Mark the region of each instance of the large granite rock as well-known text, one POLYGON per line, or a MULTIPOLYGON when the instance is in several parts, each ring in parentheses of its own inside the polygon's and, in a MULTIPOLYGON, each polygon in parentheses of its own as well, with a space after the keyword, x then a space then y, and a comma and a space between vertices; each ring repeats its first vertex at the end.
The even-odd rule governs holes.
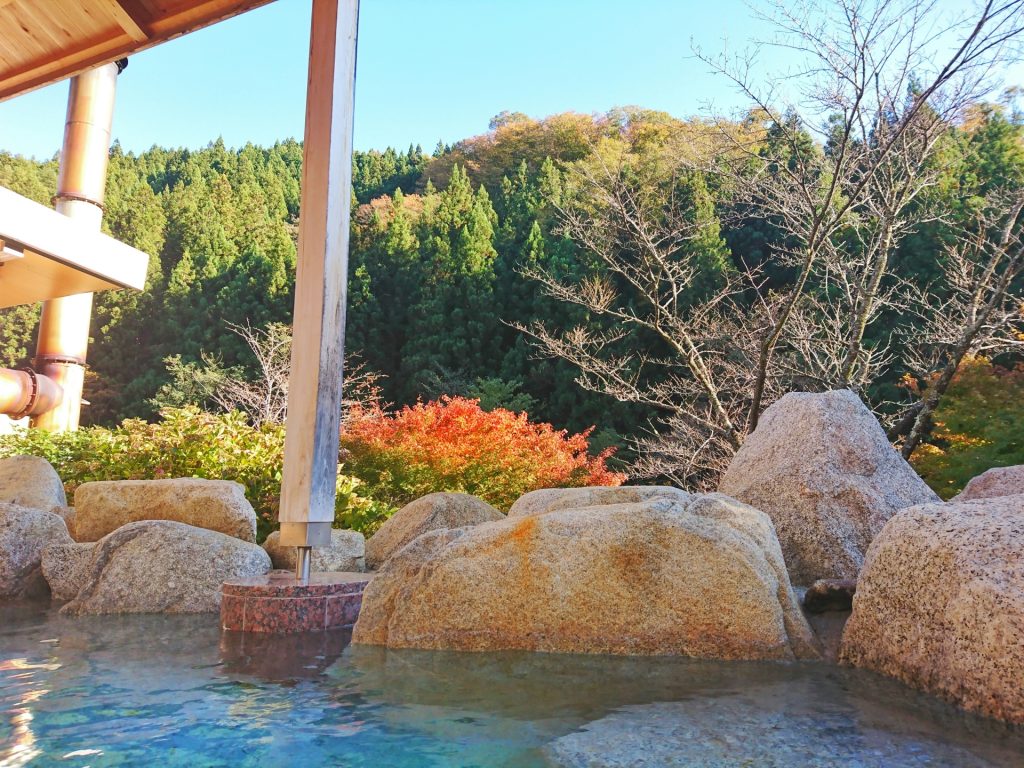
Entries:
POLYGON ((261 547, 221 533, 176 522, 160 520, 129 523, 98 541, 77 596, 61 610, 71 614, 150 613, 199 613, 219 610, 221 584, 225 581, 262 575, 271 569, 271 559, 261 547))
POLYGON ((903 510, 890 520, 871 545, 854 597, 853 610, 842 637, 841 660, 848 664, 873 669, 987 715, 1016 723, 1024 723, 1024 495, 919 506, 903 510))
POLYGON ((961 501, 1024 494, 1024 465, 992 468, 970 480, 964 489, 953 501, 961 501))
POLYGON ((519 649, 568 653, 659 654, 731 659, 786 659, 817 656, 813 638, 791 588, 772 524, 765 514, 721 495, 693 496, 669 488, 644 502, 575 507, 482 523, 473 527, 435 530, 419 537, 390 559, 367 588, 353 638, 358 643, 435 649, 476 650, 519 649))
POLYGON ((256 514, 245 496, 243 485, 231 481, 190 478, 90 482, 80 485, 75 492, 75 532, 77 541, 96 541, 128 523, 143 520, 167 520, 219 532, 249 542, 255 542, 256 528, 256 514))
POLYGON ((79 592, 88 572, 88 568, 96 545, 92 543, 65 542, 52 544, 43 549, 41 557, 41 570, 54 599, 62 601, 72 600, 79 592))
POLYGON ((719 491, 766 512, 774 522, 793 584, 808 585, 819 579, 857 579, 868 546, 886 522, 897 510, 917 504, 935 502, 939 499, 889 443, 880 425, 858 396, 846 389, 817 394, 788 393, 765 411, 756 430, 747 437, 722 479, 719 491))
POLYGON ((0 502, 49 511, 54 508, 66 505, 66 497, 62 482, 54 468, 45 459, 35 456, 20 455, 0 459, 0 502))
POLYGON ((0 599, 38 598, 48 596, 48 589, 41 570, 42 550, 52 544, 72 543, 63 520, 59 516, 43 510, 6 503, 0 503, 0 599))
MULTIPOLYGON (((313 572, 360 572, 365 570, 365 538, 360 532, 350 530, 332 529, 330 547, 313 547, 310 566, 313 572)), ((296 563, 296 552, 295 547, 280 545, 280 531, 273 531, 262 545, 270 557, 275 569, 294 570, 296 563)))
POLYGON ((419 536, 429 531, 475 525, 504 518, 502 513, 479 498, 467 494, 442 492, 425 495, 401 508, 374 533, 366 543, 365 558, 367 567, 377 569, 394 554, 419 536))
POLYGON ((635 503, 662 496, 684 493, 670 486, 628 486, 600 487, 542 489, 530 492, 521 497, 513 504, 508 513, 508 517, 518 517, 570 508, 625 503, 635 503))

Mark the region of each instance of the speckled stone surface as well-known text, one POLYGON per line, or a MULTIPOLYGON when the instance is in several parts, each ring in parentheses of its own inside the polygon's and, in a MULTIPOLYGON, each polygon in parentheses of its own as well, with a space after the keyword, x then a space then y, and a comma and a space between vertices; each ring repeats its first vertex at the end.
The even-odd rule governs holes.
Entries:
POLYGON ((133 522, 120 528, 97 542, 77 596, 61 609, 67 614, 156 613, 192 613, 215 612, 219 609, 221 585, 226 581, 266 574, 271 568, 270 558, 261 547, 221 533, 166 520, 133 522))
POLYGON ((331 630, 351 627, 358 617, 363 591, 373 575, 356 572, 314 572, 307 581, 297 581, 290 571, 273 571, 265 576, 229 581, 222 586, 221 612, 221 627, 228 631, 282 634, 331 630))
POLYGON ((101 481, 84 483, 75 490, 75 538, 79 541, 96 541, 128 523, 144 520, 168 520, 214 531, 249 542, 256 541, 256 515, 240 484, 232 481, 191 478, 172 478, 156 480, 101 481))
POLYGON ((975 499, 1024 494, 1024 464, 1014 466, 993 468, 972 479, 958 496, 952 500, 956 501, 963 501, 975 499))
POLYGON ((41 564, 42 572, 50 588, 53 599, 67 602, 77 596, 88 574, 88 569, 95 547, 95 543, 82 543, 67 542, 51 544, 42 551, 41 564))
POLYGON ((1024 724, 1024 495, 916 506, 893 517, 870 547, 842 640, 841 661, 875 670, 989 716, 1024 724))
MULTIPOLYGON (((315 572, 360 572, 365 570, 365 539, 362 533, 350 530, 332 529, 330 546, 312 548, 311 569, 315 572)), ((296 558, 296 548, 292 546, 280 546, 280 531, 273 531, 262 545, 270 556, 275 569, 294 570, 296 558)))
POLYGON ((49 596, 49 590, 42 573, 41 562, 43 548, 53 544, 67 544, 72 542, 64 522, 59 516, 43 510, 6 503, 0 503, 0 598, 43 598, 49 596))
POLYGON ((680 489, 670 486, 619 486, 611 487, 558 488, 536 490, 523 495, 513 504, 508 513, 508 517, 520 517, 572 508, 591 507, 612 504, 637 503, 660 497, 686 498, 688 494, 680 489))
POLYGON ((62 482, 55 470, 44 458, 34 456, 19 455, 0 459, 0 503, 8 503, 48 511, 67 504, 62 482))
POLYGON ((518 649, 549 652, 687 656, 730 659, 785 659, 818 657, 818 650, 789 581, 774 529, 766 514, 724 496, 673 493, 642 502, 577 507, 483 523, 472 527, 434 531, 417 538, 388 561, 367 588, 352 641, 392 647, 485 651, 518 649))
POLYGON ((366 566, 372 569, 378 569, 392 556, 413 540, 429 531, 464 527, 505 518, 501 512, 477 497, 461 493, 432 493, 415 500, 399 510, 366 542, 366 566))
POLYGON ((890 444, 882 427, 856 394, 846 389, 822 393, 787 393, 765 411, 756 430, 747 437, 723 477, 718 490, 767 513, 775 525, 791 578, 795 585, 807 586, 819 579, 856 579, 871 541, 896 511, 917 504, 932 503, 940 500, 890 444))

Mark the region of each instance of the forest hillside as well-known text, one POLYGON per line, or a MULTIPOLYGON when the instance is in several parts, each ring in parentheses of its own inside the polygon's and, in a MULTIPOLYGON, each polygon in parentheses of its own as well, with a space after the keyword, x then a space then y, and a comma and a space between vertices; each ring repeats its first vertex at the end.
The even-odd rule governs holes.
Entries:
MULTIPOLYGON (((538 272, 579 284, 602 276, 601 264, 565 230, 562 208, 582 168, 628 156, 633 167, 655 179, 668 158, 699 154, 725 130, 770 145, 779 128, 753 114, 729 127, 630 107, 595 115, 565 113, 538 120, 510 112, 494 117, 487 133, 426 153, 419 147, 357 153, 354 159, 353 233, 348 292, 347 349, 380 376, 383 400, 397 406, 448 394, 480 398, 486 406, 505 406, 573 431, 595 426, 594 445, 621 444, 649 428, 657 408, 585 389, 575 383, 580 371, 569 361, 544 357, 517 326, 599 330, 605 327, 584 307, 552 298, 534 278, 538 272)), ((138 155, 112 147, 103 228, 152 256, 147 288, 143 293, 109 292, 96 296, 83 423, 112 425, 127 417, 152 418, 161 404, 189 405, 190 393, 166 386, 211 365, 255 374, 254 358, 234 328, 291 322, 302 151, 297 141, 232 149, 218 140, 199 150, 154 147, 138 155)), ((940 273, 951 236, 991 190, 1024 188, 1024 151, 1021 118, 1005 105, 979 105, 947 135, 937 162, 938 180, 917 203, 920 221, 901 241, 892 271, 907 282, 927 287, 940 273), (938 195, 960 221, 926 216, 938 195)), ((682 255, 697 267, 702 279, 683 300, 698 304, 726 273, 757 268, 771 287, 783 288, 795 275, 785 256, 786 234, 772 220, 746 213, 713 173, 701 173, 697 162, 673 178, 672 200, 699 226, 700 237, 686 243, 682 255)), ((0 184, 46 204, 55 190, 57 164, 0 153, 0 184)), ((38 307, 19 307, 0 314, 0 365, 15 366, 30 361, 38 307)), ((896 357, 864 393, 880 409, 912 396, 908 370, 896 357)), ((915 319, 895 313, 868 328, 868 343, 915 319)), ((631 334, 614 342, 660 354, 659 340, 631 334)), ((828 151, 806 133, 806 144, 815 151, 828 151)), ((995 361, 1012 370, 1017 360, 1005 356, 995 361)))

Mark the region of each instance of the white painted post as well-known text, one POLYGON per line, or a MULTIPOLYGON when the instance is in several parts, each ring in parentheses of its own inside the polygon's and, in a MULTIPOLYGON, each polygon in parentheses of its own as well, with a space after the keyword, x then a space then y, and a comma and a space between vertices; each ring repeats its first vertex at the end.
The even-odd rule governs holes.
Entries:
POLYGON ((328 546, 334 513, 340 426, 351 186, 353 113, 359 0, 313 0, 310 46, 300 224, 286 440, 280 513, 282 545, 299 547, 328 546))

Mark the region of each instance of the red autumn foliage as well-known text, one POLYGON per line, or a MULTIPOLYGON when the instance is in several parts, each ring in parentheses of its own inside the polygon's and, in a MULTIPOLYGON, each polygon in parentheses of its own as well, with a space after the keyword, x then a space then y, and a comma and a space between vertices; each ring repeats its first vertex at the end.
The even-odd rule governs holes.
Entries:
POLYGON ((610 470, 606 464, 614 449, 608 449, 595 456, 588 455, 589 430, 575 435, 555 429, 549 424, 530 422, 527 415, 502 409, 484 411, 477 401, 460 397, 444 397, 439 400, 407 407, 391 415, 377 408, 365 408, 352 413, 342 436, 342 446, 348 453, 345 471, 360 477, 373 499, 398 506, 424 494, 437 491, 459 491, 477 495, 505 512, 520 495, 539 488, 622 484, 627 476, 610 470))

